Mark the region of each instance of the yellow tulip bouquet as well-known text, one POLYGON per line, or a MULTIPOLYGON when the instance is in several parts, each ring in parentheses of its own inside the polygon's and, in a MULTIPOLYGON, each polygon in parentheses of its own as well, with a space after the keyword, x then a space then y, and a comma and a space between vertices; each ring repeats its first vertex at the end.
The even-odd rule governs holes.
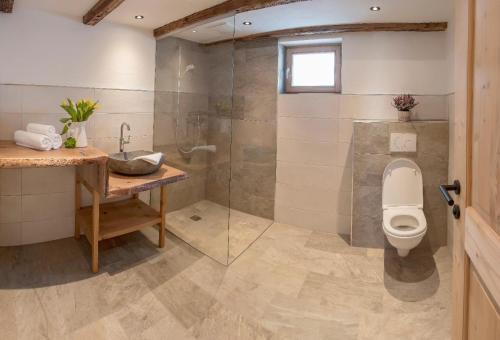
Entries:
MULTIPOLYGON (((91 100, 85 99, 80 100, 75 103, 71 99, 67 98, 61 102, 60 107, 66 111, 70 117, 61 118, 60 122, 64 124, 63 131, 62 129, 61 135, 66 134, 71 126, 72 123, 76 123, 83 122, 87 121, 92 114, 99 108, 98 103, 91 100)), ((73 137, 68 137, 65 143, 66 148, 71 148, 75 147, 76 142, 73 137)))

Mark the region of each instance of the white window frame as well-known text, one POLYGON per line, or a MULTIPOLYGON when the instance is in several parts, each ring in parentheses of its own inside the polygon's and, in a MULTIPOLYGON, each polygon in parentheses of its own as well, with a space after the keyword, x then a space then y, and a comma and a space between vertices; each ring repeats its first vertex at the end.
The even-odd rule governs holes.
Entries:
POLYGON ((326 45, 293 46, 286 47, 285 59, 285 93, 341 93, 341 77, 342 55, 342 51, 341 44, 328 44, 326 45), (323 52, 335 52, 335 86, 292 86, 293 74, 293 54, 301 54, 320 53, 323 52))

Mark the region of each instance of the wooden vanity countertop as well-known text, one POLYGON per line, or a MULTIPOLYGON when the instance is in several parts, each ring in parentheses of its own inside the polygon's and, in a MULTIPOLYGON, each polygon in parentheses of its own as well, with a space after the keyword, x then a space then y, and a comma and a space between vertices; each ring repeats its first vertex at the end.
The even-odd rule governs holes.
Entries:
POLYGON ((187 173, 181 170, 163 164, 159 170, 153 174, 140 176, 126 176, 110 172, 108 178, 106 197, 116 197, 134 194, 177 182, 188 178, 187 173))
POLYGON ((0 168, 25 168, 48 167, 54 167, 75 166, 89 164, 95 164, 106 165, 109 156, 104 152, 94 147, 90 147, 70 149, 62 148, 57 150, 45 151, 39 151, 16 145, 13 141, 0 141, 0 168))

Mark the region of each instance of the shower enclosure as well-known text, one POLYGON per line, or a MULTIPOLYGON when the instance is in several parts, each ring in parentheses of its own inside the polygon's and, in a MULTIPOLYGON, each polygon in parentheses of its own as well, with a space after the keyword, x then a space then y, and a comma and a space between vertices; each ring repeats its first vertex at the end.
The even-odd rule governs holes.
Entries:
MULTIPOLYGON (((157 41, 155 99, 154 149, 165 153, 167 164, 187 172, 190 179, 169 186, 168 199, 167 230, 220 263, 229 264, 256 240, 273 222, 276 172, 276 114, 278 50, 276 41, 240 42, 234 39, 240 19, 236 16, 204 24, 157 41)), ((159 194, 155 191, 152 196, 153 204, 158 204, 159 194)))

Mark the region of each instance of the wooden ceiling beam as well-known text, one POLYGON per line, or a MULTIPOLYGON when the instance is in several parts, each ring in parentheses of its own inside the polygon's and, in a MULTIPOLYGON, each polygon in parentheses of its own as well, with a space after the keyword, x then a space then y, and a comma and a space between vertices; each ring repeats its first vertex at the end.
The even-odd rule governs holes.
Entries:
POLYGON ((312 0, 229 0, 219 4, 192 14, 180 19, 167 24, 154 30, 154 36, 157 38, 177 30, 199 23, 212 19, 226 15, 245 12, 276 6, 284 5, 297 2, 310 1, 312 0))
POLYGON ((13 10, 14 0, 0 0, 0 12, 8 13, 12 13, 13 10))
POLYGON ((87 25, 91 25, 93 26, 100 22, 104 18, 120 5, 125 0, 100 0, 83 16, 83 23, 87 25))
POLYGON ((331 25, 313 26, 273 31, 260 33, 236 38, 237 39, 227 39, 206 44, 206 45, 210 45, 233 41, 249 41, 258 39, 275 38, 301 36, 306 36, 318 34, 331 34, 357 32, 401 32, 405 31, 414 32, 428 32, 445 31, 448 26, 448 22, 427 22, 425 23, 363 23, 345 24, 331 25))

